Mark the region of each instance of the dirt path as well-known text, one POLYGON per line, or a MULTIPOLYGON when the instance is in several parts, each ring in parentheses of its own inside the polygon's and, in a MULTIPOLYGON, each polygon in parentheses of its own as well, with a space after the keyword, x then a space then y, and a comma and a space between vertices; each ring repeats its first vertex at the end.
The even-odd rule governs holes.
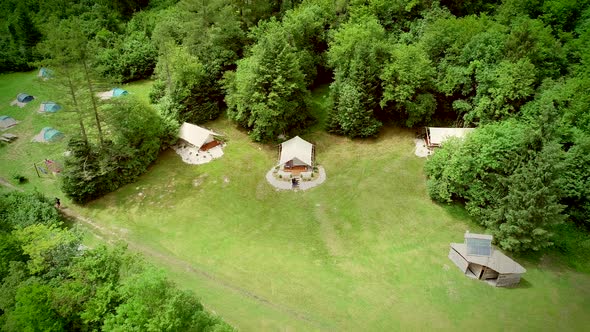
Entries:
POLYGON ((20 188, 16 187, 13 185, 7 180, 2 177, 0 177, 0 184, 13 190, 22 191, 20 192, 24 191, 20 188))
POLYGON ((240 295, 271 308, 300 320, 310 323, 324 329, 334 329, 331 326, 312 318, 305 314, 280 304, 271 301, 248 290, 232 284, 219 278, 203 269, 172 255, 168 255, 143 245, 124 237, 120 234, 97 223, 90 219, 83 216, 71 209, 64 207, 61 211, 66 217, 90 227, 95 235, 110 243, 117 241, 124 241, 130 249, 152 257, 158 259, 164 263, 175 267, 179 267, 196 277, 203 278, 240 295))

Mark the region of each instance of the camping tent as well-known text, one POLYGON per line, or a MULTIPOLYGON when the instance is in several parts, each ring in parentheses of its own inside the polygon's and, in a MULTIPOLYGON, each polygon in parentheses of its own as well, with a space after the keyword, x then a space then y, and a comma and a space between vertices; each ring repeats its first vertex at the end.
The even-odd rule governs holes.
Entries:
POLYGON ((284 165, 288 167, 299 166, 313 166, 313 159, 314 149, 312 144, 302 139, 298 136, 297 136, 285 142, 280 145, 281 150, 280 151, 279 165, 284 165))
POLYGON ((214 136, 220 136, 219 134, 196 125, 185 122, 180 128, 179 134, 179 138, 184 140, 189 143, 198 148, 205 150, 204 146, 209 147, 210 143, 215 142, 214 136))
POLYGON ((114 97, 118 97, 126 95, 128 95, 128 93, 126 90, 119 88, 114 88, 110 90, 105 92, 101 92, 97 94, 98 96, 99 97, 104 100, 107 100, 114 97))
POLYGON ((50 142, 55 141, 56 141, 64 137, 63 133, 53 128, 49 127, 46 127, 42 129, 43 140, 50 142))
POLYGON ((6 129, 16 125, 18 123, 14 118, 7 116, 0 116, 0 129, 6 129))
POLYGON ((62 109, 62 107, 56 103, 51 101, 46 101, 48 102, 43 102, 40 107, 39 112, 52 113, 54 113, 62 109))
POLYGON ((41 67, 39 71, 37 76, 40 78, 47 79, 52 77, 53 72, 50 70, 44 67, 41 67))
POLYGON ((124 95, 128 95, 128 92, 126 90, 119 88, 114 88, 112 91, 112 96, 117 97, 124 95))
POLYGON ((17 101, 23 103, 27 103, 33 100, 34 98, 34 97, 29 95, 25 93, 19 93, 17 96, 17 101))

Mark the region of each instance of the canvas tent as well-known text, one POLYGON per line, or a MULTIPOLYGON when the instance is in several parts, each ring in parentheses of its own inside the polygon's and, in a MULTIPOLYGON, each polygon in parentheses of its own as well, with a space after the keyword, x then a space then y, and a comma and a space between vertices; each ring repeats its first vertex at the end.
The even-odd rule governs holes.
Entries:
POLYGON ((428 148, 437 147, 441 146, 444 141, 451 137, 464 138, 466 135, 474 130, 474 128, 448 128, 432 127, 428 127, 426 131, 426 141, 428 148))
POLYGON ((215 140, 215 136, 221 136, 219 134, 196 125, 185 122, 181 125, 179 133, 179 138, 204 151, 205 151, 219 145, 220 142, 215 140))
POLYGON ((499 287, 512 286, 519 283, 522 275, 527 270, 490 244, 494 238, 490 235, 480 234, 474 234, 466 232, 464 237, 465 243, 451 243, 448 257, 465 275, 475 279, 484 280, 490 284, 499 287))
POLYGON ((308 167, 313 167, 314 155, 314 145, 297 136, 289 140, 280 144, 279 166, 284 170, 296 169, 301 170, 307 170, 308 167))
POLYGON ((40 113, 54 113, 62 109, 62 107, 56 103, 51 101, 49 101, 41 103, 39 110, 40 113))
POLYGON ((33 100, 34 98, 34 97, 25 93, 21 93, 17 95, 17 101, 23 103, 27 103, 33 100))
POLYGON ((16 125, 18 123, 14 118, 7 116, 0 116, 0 129, 6 129, 16 125))

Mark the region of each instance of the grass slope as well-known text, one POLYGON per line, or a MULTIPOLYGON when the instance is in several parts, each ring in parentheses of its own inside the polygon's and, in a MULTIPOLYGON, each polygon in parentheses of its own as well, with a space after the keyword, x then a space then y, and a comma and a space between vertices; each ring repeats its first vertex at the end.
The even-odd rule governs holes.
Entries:
MULTIPOLYGON (((166 151, 140 180, 76 210, 131 244, 131 248, 145 253, 155 262, 166 268, 182 286, 195 290, 207 306, 244 331, 275 330, 451 330, 473 328, 481 330, 584 330, 590 321, 590 276, 564 267, 555 255, 517 258, 528 270, 520 287, 512 289, 493 288, 484 283, 465 278, 447 257, 449 243, 461 241, 464 230, 482 231, 460 208, 432 204, 426 193, 423 160, 413 156, 413 131, 388 128, 375 140, 352 140, 315 131, 302 136, 316 144, 317 161, 325 167, 328 177, 324 184, 307 192, 277 192, 265 182, 264 175, 276 162, 276 147, 251 143, 246 134, 224 118, 208 124, 211 129, 226 135, 228 142, 224 157, 209 164, 197 166, 184 164, 173 151, 166 151)), ((320 120, 325 118, 325 91, 313 95, 320 120)), ((138 91, 147 91, 148 81, 137 85, 138 91)), ((1 176, 11 169, 2 163, 1 176)))
POLYGON ((173 152, 167 152, 140 181, 91 204, 91 216, 113 229, 122 229, 126 237, 183 261, 214 276, 215 281, 193 273, 176 272, 184 284, 196 290, 213 309, 244 330, 313 329, 341 330, 428 329, 453 329, 480 326, 496 329, 495 321, 511 329, 582 329, 586 322, 590 295, 590 278, 547 262, 521 261, 528 270, 521 287, 514 289, 498 289, 463 277, 446 257, 450 241, 461 241, 464 230, 481 230, 458 211, 431 203, 426 194, 422 172, 423 160, 412 156, 412 132, 390 129, 373 141, 356 141, 320 134, 307 137, 317 144, 318 160, 328 170, 328 180, 324 185, 308 192, 277 192, 265 183, 263 175, 276 159, 274 148, 256 146, 224 119, 212 124, 213 129, 225 133, 230 139, 224 158, 200 167, 184 165, 173 152), (237 289, 253 294, 264 301, 256 301, 237 289))

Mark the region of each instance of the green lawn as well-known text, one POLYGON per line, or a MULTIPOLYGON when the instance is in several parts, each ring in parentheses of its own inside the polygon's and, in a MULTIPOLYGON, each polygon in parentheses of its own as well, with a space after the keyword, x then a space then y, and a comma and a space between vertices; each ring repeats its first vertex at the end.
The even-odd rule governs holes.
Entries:
MULTIPOLYGON (((467 330, 585 330, 590 322, 590 275, 568 269, 555 254, 538 257, 518 257, 519 262, 528 270, 520 286, 512 289, 495 288, 463 276, 447 257, 449 243, 461 241, 465 230, 482 231, 460 208, 435 205, 427 196, 423 171, 424 160, 413 156, 413 131, 387 127, 376 140, 354 140, 333 136, 317 130, 302 136, 316 144, 317 161, 325 167, 328 178, 324 184, 307 192, 277 192, 265 182, 264 175, 276 162, 276 147, 252 143, 245 134, 225 118, 206 125, 229 138, 224 157, 205 165, 186 165, 172 150, 165 151, 147 173, 137 181, 84 207, 69 206, 98 223, 103 229, 97 233, 107 239, 126 239, 132 249, 145 253, 148 258, 166 269, 179 284, 196 292, 206 306, 243 331, 278 330, 288 331, 319 330, 387 331, 392 330, 467 330)), ((0 149, 0 176, 7 178, 15 168, 5 165, 6 155, 14 155, 14 145, 0 149)), ((145 96, 149 81, 127 87, 145 96)), ((26 189, 37 186, 45 190, 58 190, 34 178, 26 189)), ((314 95, 314 107, 324 107, 325 90, 314 95)), ((28 81, 28 76, 18 73, 17 80, 28 81)), ((10 90, 2 85, 2 95, 10 90)), ((13 158, 21 162, 22 155, 13 158)))

